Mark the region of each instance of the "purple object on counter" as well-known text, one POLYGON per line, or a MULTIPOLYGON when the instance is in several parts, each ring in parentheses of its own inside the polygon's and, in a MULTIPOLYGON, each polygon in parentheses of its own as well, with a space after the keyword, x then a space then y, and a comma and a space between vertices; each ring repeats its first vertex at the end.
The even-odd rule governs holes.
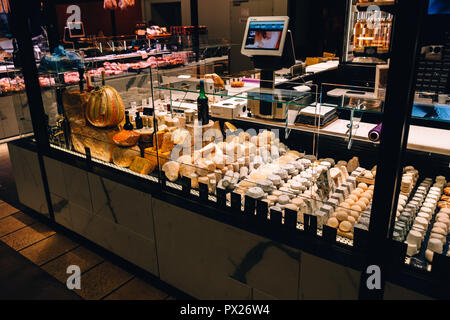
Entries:
POLYGON ((382 127, 382 123, 379 123, 379 124, 369 131, 368 136, 369 140, 373 141, 374 142, 378 142, 380 139, 382 127))

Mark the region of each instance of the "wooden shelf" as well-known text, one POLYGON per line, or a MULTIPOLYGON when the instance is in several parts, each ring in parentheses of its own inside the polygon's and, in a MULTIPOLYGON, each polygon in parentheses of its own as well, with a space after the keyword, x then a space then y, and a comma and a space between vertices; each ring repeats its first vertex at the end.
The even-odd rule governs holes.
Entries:
POLYGON ((364 2, 360 3, 362 2, 357 3, 357 6, 360 7, 368 7, 373 5, 374 6, 393 6, 395 3, 395 1, 391 1, 387 0, 389 1, 382 1, 364 2))

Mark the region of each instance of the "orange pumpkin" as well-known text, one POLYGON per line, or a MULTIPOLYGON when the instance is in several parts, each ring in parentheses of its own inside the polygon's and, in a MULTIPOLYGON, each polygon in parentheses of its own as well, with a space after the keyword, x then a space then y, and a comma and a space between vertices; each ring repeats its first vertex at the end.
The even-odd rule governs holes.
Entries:
POLYGON ((86 118, 89 122, 91 124, 96 127, 113 127, 118 125, 124 120, 125 114, 125 109, 123 101, 118 92, 113 88, 109 86, 102 86, 104 87, 99 87, 92 91, 86 107, 86 118))

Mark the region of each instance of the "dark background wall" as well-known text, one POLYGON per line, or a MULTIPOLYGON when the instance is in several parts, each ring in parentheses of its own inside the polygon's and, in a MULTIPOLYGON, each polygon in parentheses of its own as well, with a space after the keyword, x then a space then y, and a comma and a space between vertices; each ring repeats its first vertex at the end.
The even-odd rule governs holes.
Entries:
POLYGON ((310 56, 321 56, 324 51, 335 53, 339 56, 341 54, 343 41, 346 9, 347 0, 289 0, 288 5, 288 14, 290 18, 290 27, 293 32, 297 58, 302 58, 310 56))
POLYGON ((156 25, 166 27, 174 26, 178 26, 182 25, 181 12, 181 2, 171 2, 167 3, 152 3, 151 6, 152 19, 150 20, 156 25))

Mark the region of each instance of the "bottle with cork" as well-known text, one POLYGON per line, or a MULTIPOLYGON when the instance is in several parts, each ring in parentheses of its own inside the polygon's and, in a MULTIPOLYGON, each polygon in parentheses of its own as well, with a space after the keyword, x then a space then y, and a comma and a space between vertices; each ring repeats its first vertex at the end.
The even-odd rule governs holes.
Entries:
POLYGON ((200 80, 200 94, 197 100, 198 121, 203 125, 207 125, 209 122, 209 110, 208 99, 205 94, 204 80, 200 80))

